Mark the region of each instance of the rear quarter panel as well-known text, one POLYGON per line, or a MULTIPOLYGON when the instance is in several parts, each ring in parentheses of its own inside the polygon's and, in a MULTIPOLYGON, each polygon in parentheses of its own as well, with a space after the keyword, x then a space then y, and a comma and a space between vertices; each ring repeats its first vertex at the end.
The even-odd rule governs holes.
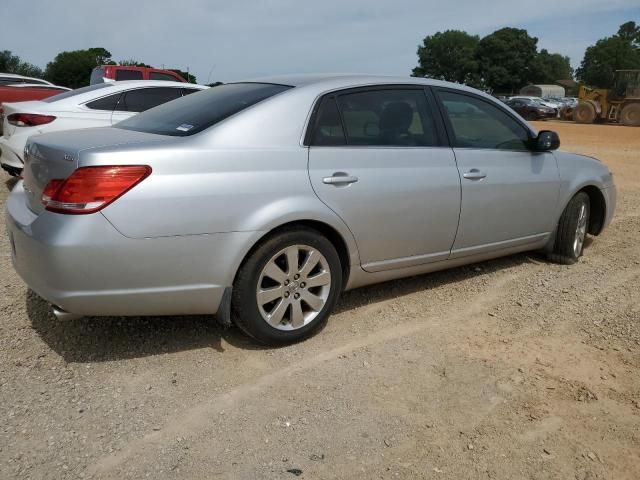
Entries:
MULTIPOLYGON (((340 233, 355 258, 357 250, 351 233, 345 224, 317 198, 311 187, 307 169, 308 152, 306 148, 297 146, 262 150, 242 149, 157 148, 138 151, 133 148, 125 154, 113 152, 117 157, 117 163, 149 164, 154 172, 141 183, 101 212, 123 235, 132 238, 144 238, 238 232, 267 232, 284 224, 300 220, 314 220, 330 225, 340 233)), ((91 165, 116 163, 112 154, 107 151, 90 153, 91 165)))

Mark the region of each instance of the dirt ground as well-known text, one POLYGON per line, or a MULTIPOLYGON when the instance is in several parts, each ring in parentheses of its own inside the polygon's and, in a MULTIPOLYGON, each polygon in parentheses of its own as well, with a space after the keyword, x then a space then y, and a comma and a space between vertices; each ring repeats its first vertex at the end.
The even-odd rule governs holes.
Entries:
MULTIPOLYGON (((179 479, 334 479, 640 479, 640 129, 547 122, 535 126, 559 131, 564 149, 597 156, 613 169, 620 194, 615 221, 601 236, 588 243, 584 258, 574 266, 553 265, 537 254, 518 255, 486 263, 365 288, 344 294, 325 330, 302 344, 280 349, 259 349, 234 329, 223 331, 206 317, 83 319, 61 323, 53 319, 45 302, 30 294, 11 266, 7 235, 0 236, 0 479, 130 478, 179 479)), ((2 207, 12 183, 5 175, 0 186, 2 207)))

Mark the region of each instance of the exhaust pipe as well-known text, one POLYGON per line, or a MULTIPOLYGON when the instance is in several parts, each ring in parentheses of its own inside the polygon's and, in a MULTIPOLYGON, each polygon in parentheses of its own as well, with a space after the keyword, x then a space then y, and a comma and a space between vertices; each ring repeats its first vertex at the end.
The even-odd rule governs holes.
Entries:
POLYGON ((64 321, 76 320, 83 317, 83 315, 76 314, 68 312, 54 305, 52 307, 53 313, 57 320, 64 321))

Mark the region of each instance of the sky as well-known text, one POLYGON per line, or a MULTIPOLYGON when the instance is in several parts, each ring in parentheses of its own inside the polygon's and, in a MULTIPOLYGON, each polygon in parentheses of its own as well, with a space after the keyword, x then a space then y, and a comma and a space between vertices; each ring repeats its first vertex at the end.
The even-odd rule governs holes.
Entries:
POLYGON ((154 66, 187 70, 196 75, 199 83, 224 82, 289 73, 362 73, 408 75, 417 63, 416 49, 425 36, 449 29, 457 29, 481 36, 506 26, 528 29, 530 35, 539 38, 538 46, 570 57, 572 66, 578 67, 586 48, 600 38, 614 34, 622 23, 633 20, 640 24, 640 0, 415 0, 256 0, 251 2, 238 0, 0 0, 0 50, 9 50, 31 63, 43 67, 61 51, 99 47, 108 49, 116 61, 133 58, 154 66))

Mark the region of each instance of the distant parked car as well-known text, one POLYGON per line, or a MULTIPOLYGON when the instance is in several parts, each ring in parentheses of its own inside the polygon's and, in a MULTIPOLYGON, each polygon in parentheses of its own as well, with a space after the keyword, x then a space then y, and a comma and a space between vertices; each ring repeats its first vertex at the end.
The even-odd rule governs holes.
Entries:
POLYGON ((9 103, 3 105, 4 112, 3 137, 0 137, 0 163, 3 169, 13 175, 19 175, 23 167, 23 149, 29 136, 46 132, 104 126, 110 126, 141 112, 196 91, 208 88, 200 85, 161 81, 129 81, 98 84, 63 93, 40 101, 9 103))
POLYGON ((2 103, 18 102, 44 99, 70 90, 65 87, 54 86, 39 84, 30 84, 22 83, 9 86, 0 86, 0 136, 2 135, 3 129, 3 110, 2 103))
POLYGON ((53 84, 45 80, 37 78, 32 77, 28 77, 20 75, 7 73, 0 73, 0 86, 12 85, 21 84, 44 85, 48 85, 52 86, 53 84))
POLYGON ((428 79, 363 76, 296 76, 227 84, 164 104, 109 128, 70 131, 34 136, 26 146, 24 180, 15 185, 7 201, 8 243, 16 270, 33 291, 53 303, 58 318, 109 315, 218 314, 262 343, 279 344, 302 340, 323 325, 343 290, 526 251, 545 249, 554 261, 571 265, 580 259, 587 234, 597 235, 612 221, 617 193, 610 170, 596 159, 558 151, 559 136, 549 130, 536 132, 508 107, 486 94, 461 85, 428 79))
POLYGON ((544 106, 539 103, 527 98, 517 98, 506 101, 506 104, 519 114, 521 116, 527 120, 537 120, 551 118, 555 118, 557 114, 556 110, 552 108, 544 106))
POLYGON ((529 99, 540 104, 540 105, 554 109, 557 115, 561 107, 557 102, 550 101, 546 101, 539 97, 529 96, 512 96, 509 100, 520 99, 529 99))
POLYGON ((92 85, 100 83, 116 81, 133 80, 152 80, 181 82, 186 83, 187 81, 181 76, 173 71, 167 70, 144 67, 109 65, 103 65, 93 69, 90 79, 90 84, 92 85))

